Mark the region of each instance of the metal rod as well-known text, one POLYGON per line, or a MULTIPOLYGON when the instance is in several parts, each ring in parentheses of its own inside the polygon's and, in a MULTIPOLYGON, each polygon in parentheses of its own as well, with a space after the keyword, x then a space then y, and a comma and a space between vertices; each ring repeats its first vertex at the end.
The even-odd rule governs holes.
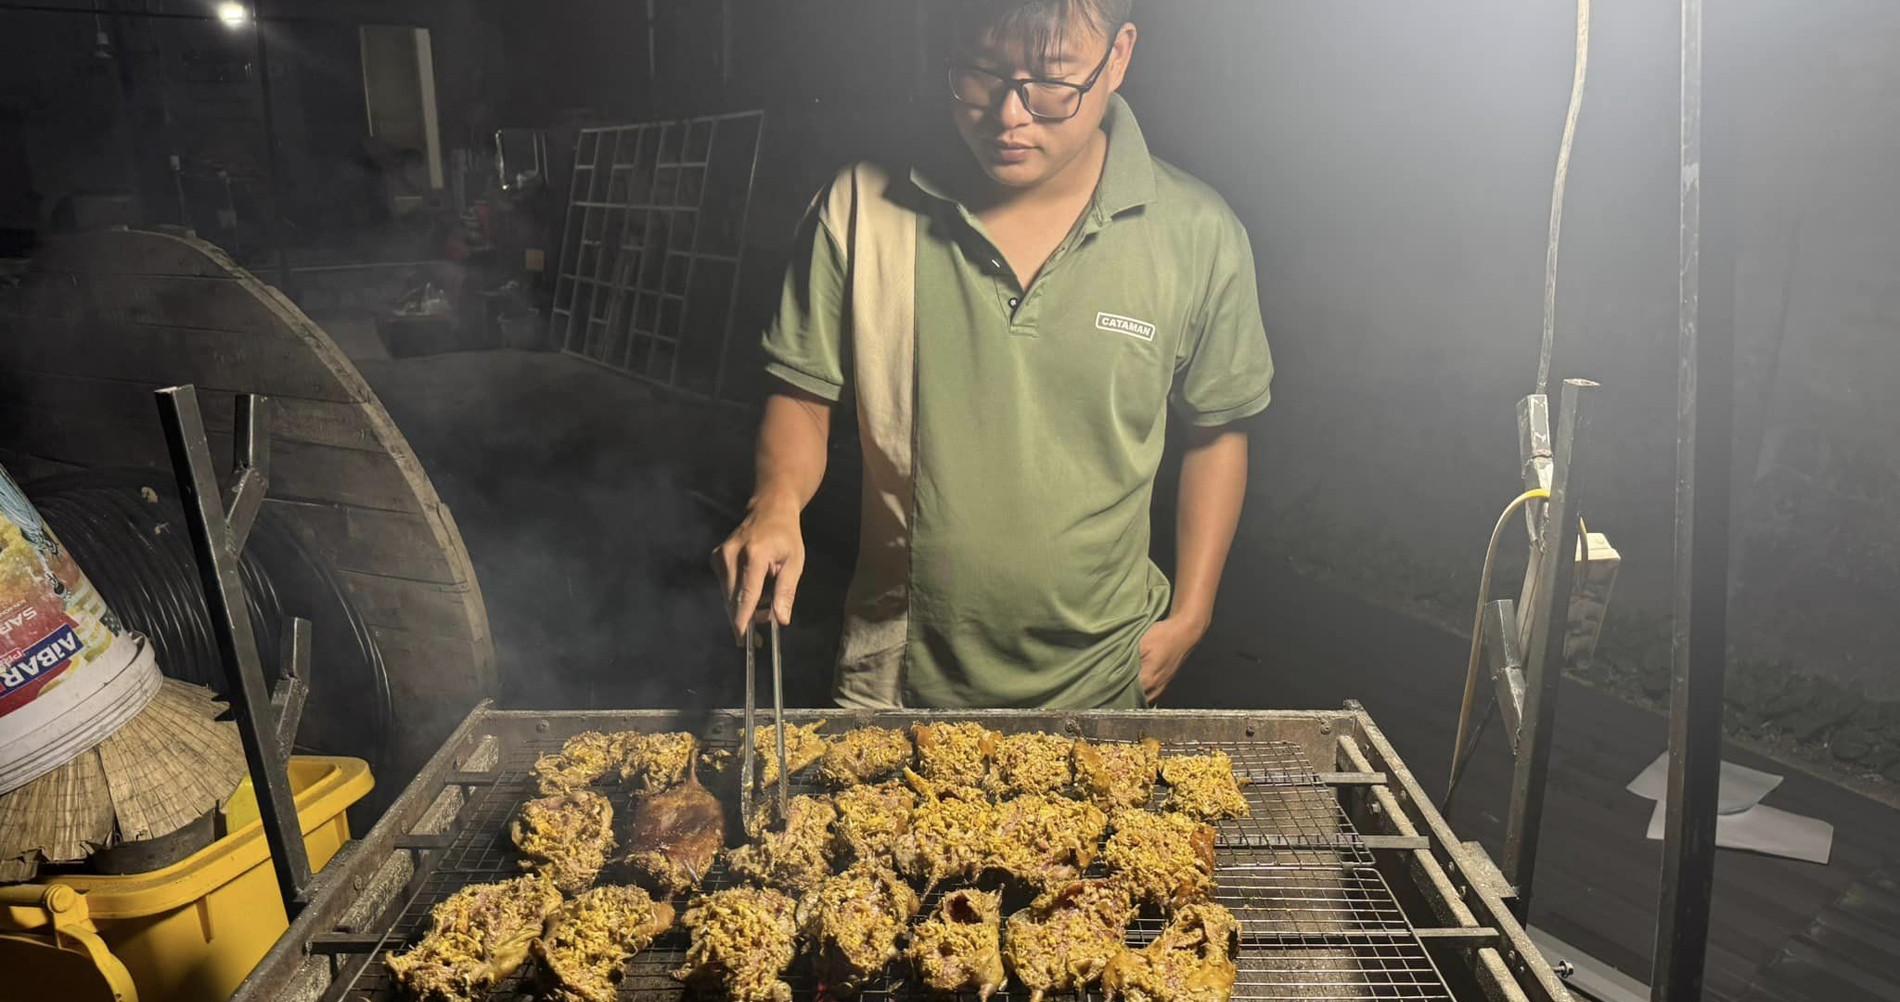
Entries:
POLYGON ((749 833, 753 832, 753 800, 757 783, 755 762, 756 756, 756 667, 754 650, 756 635, 753 626, 748 622, 743 636, 745 671, 745 693, 740 793, 741 801, 740 811, 742 828, 749 833))
MULTIPOLYGON (((725 323, 721 338, 719 356, 711 397, 716 400, 721 398, 725 388, 725 377, 739 289, 743 271, 742 253, 733 256, 734 271, 726 309, 725 323)), ((763 143, 764 113, 759 112, 750 165, 748 169, 746 196, 742 207, 738 224, 738 246, 743 249, 749 223, 750 204, 756 180, 759 152, 763 143)), ((709 162, 713 151, 709 144, 707 155, 709 162)))
MULTIPOLYGON (((1704 119, 1703 2, 1682 0, 1677 481, 1671 688, 1665 842, 1651 992, 1656 1002, 1681 1002, 1701 998, 1710 919, 1722 730, 1723 674, 1725 669, 1733 418, 1733 156, 1718 157, 1705 178, 1704 119), (1705 182, 1712 207, 1705 235, 1702 207, 1705 182)), ((1731 121, 1718 90, 1711 134, 1719 144, 1729 142, 1731 121)))
POLYGON ((1575 445, 1584 435, 1588 412, 1581 404, 1582 392, 1598 385, 1587 380, 1569 379, 1563 383, 1550 497, 1546 506, 1536 608, 1532 611, 1531 632, 1525 652, 1525 693, 1505 850, 1504 872, 1517 892, 1515 907, 1520 920, 1528 918, 1559 692, 1563 674, 1564 654, 1578 540, 1578 486, 1580 479, 1575 445))
POLYGON ((774 719, 776 733, 777 777, 777 795, 778 817, 781 822, 789 818, 788 805, 788 763, 786 747, 786 726, 784 720, 783 676, 779 624, 775 616, 770 622, 770 638, 773 681, 774 719))
POLYGON ((273 248, 277 273, 277 288, 288 298, 294 298, 295 292, 292 284, 284 233, 282 200, 284 188, 272 105, 268 53, 261 9, 262 0, 252 0, 252 22, 256 53, 262 123, 266 153, 269 195, 271 204, 267 228, 267 238, 273 248))
MULTIPOLYGON (((274 869, 287 913, 294 917, 310 882, 310 867, 284 758, 279 752, 276 721, 257 651, 238 563, 239 551, 219 488, 195 388, 188 385, 157 390, 156 397, 213 627, 231 698, 230 705, 246 756, 274 869)), ((268 436, 259 400, 240 403, 238 438, 268 436)))

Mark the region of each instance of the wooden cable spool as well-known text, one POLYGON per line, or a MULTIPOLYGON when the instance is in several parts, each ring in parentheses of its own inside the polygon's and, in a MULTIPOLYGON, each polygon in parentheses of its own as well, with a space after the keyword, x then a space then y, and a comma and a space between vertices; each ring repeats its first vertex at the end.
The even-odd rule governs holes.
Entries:
POLYGON ((173 232, 113 229, 57 238, 37 256, 19 288, 0 292, 0 460, 21 480, 84 468, 144 468, 172 475, 152 391, 187 382, 199 388, 214 449, 228 449, 233 394, 251 392, 272 398, 272 479, 266 507, 290 527, 307 551, 330 568, 375 638, 388 674, 397 740, 391 756, 405 775, 427 758, 468 710, 495 690, 494 649, 478 583, 456 524, 403 436, 356 368, 325 332, 292 303, 204 240, 173 232))

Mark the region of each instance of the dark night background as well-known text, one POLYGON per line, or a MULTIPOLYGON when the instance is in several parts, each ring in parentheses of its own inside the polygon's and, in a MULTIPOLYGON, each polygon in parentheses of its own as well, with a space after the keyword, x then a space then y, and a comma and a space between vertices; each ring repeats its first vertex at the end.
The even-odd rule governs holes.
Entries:
MULTIPOLYGON (((273 283, 279 242, 295 272, 291 295, 351 353, 428 468, 466 535, 495 630, 504 702, 524 706, 641 706, 732 702, 740 655, 722 636, 706 556, 742 507, 749 484, 757 331, 773 302, 792 227, 814 191, 840 164, 900 148, 941 113, 919 59, 919 4, 894 0, 547 0, 277 0, 263 4, 277 173, 266 150, 254 35, 192 0, 0 7, 0 255, 26 255, 53 230, 102 224, 187 224, 273 283), (392 359, 369 318, 423 277, 470 287, 513 279, 545 310, 546 278, 517 268, 522 247, 545 248, 554 269, 576 127, 752 109, 766 111, 727 367, 729 398, 715 403, 670 393, 551 351, 481 350, 392 359), (367 133, 363 24, 427 28, 444 172, 509 220, 509 264, 445 262, 441 201, 415 157, 367 133), (544 129, 552 163, 548 187, 525 197, 492 191, 492 136, 497 128, 544 129)), ((1252 487, 1215 629, 1168 699, 1173 705, 1310 706, 1362 698, 1431 785, 1441 781, 1483 545, 1500 507, 1520 490, 1513 407, 1535 376, 1551 172, 1571 77, 1575 12, 1567 3, 1145 0, 1127 94, 1156 153, 1214 185, 1249 227, 1278 374, 1273 406, 1255 427, 1252 487)), ((1730 732, 1748 747, 1892 801, 1900 750, 1900 397, 1900 6, 1875 0, 1717 4, 1710 53, 1734 83, 1731 175, 1736 238, 1737 430, 1730 732)), ((1599 380, 1586 507, 1592 529, 1610 534, 1624 561, 1601 649, 1565 699, 1572 752, 1632 773, 1658 751, 1666 688, 1674 475, 1679 21, 1672 3, 1599 4, 1565 219, 1554 376, 1599 380)), ((807 517, 813 555, 790 645, 794 702, 821 703, 855 532, 854 445, 840 441, 827 487, 807 517)), ((1650 919, 1579 886, 1566 935, 1640 971, 1650 919)), ((1496 837, 1502 746, 1458 822, 1474 837, 1496 837)), ((1571 777, 1614 812, 1625 775, 1588 778, 1571 777)), ((1173 518, 1164 503, 1155 514, 1163 561, 1173 518)), ((1561 843, 1589 854, 1587 820, 1561 843)))

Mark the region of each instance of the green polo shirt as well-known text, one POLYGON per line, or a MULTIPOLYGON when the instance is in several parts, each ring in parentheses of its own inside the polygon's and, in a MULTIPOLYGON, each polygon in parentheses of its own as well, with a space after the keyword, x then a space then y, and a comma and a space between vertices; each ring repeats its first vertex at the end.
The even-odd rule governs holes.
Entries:
MULTIPOLYGON (((1140 705, 1137 642, 1169 606, 1170 584, 1150 559, 1150 504, 1170 408, 1194 425, 1219 427, 1267 408, 1273 369, 1259 307, 1251 248, 1242 225, 1214 190, 1151 155, 1130 108, 1116 96, 1103 126, 1109 140, 1104 170, 1092 203, 1028 289, 1022 288, 976 216, 915 169, 907 202, 916 206, 914 433, 907 635, 901 686, 906 705, 1075 708, 1140 705)), ((770 374, 834 402, 845 393, 851 371, 845 234, 815 210, 803 229, 778 316, 763 337, 770 374)))

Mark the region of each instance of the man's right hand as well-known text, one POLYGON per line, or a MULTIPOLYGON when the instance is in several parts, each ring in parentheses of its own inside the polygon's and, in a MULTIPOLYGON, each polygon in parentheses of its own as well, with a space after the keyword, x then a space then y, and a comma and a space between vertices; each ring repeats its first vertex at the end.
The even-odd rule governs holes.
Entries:
POLYGON ((780 625, 790 625, 795 594, 806 558, 797 503, 755 500, 746 518, 712 554, 712 563, 726 601, 736 642, 743 643, 748 623, 776 620, 780 625), (770 602, 765 601, 767 577, 772 578, 770 602))

